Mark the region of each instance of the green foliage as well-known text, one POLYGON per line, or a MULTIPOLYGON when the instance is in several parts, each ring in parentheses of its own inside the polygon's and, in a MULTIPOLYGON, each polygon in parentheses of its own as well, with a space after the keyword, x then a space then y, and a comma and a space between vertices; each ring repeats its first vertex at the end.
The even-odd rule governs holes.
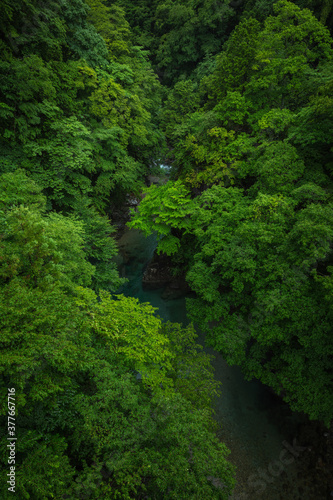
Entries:
POLYGON ((196 91, 196 86, 189 80, 178 82, 168 93, 167 99, 164 105, 161 118, 161 125, 165 130, 167 137, 171 138, 175 130, 174 130, 177 125, 183 122, 184 118, 195 111, 198 106, 198 95, 196 91))
POLYGON ((211 76, 204 81, 204 84, 207 88, 209 98, 220 100, 225 96, 227 91, 233 91, 242 90, 249 77, 249 73, 255 56, 260 25, 255 19, 250 18, 244 20, 238 24, 225 45, 223 51, 216 59, 216 67, 211 76))
POLYGON ((84 198, 77 200, 74 205, 74 214, 83 225, 84 231, 84 248, 85 254, 89 261, 95 266, 95 271, 92 277, 92 287, 96 292, 100 289, 105 289, 114 292, 125 282, 125 278, 120 278, 118 272, 114 259, 118 252, 117 244, 112 236, 116 230, 111 225, 109 219, 105 216, 101 216, 94 207, 89 206, 89 202, 84 198))
MULTIPOLYGON (((32 497, 38 499, 53 498, 60 497, 66 494, 66 490, 73 476, 73 470, 65 453, 67 446, 64 439, 57 436, 49 437, 46 443, 41 433, 37 431, 29 431, 21 435, 17 446, 17 450, 23 458, 19 467, 15 472, 16 482, 17 486, 14 494, 18 495, 23 499, 28 499, 32 497)), ((3 489, 2 496, 5 500, 9 499, 14 495, 11 491, 3 489)), ((7 472, 4 468, 0 476, 4 485, 6 485, 8 479, 7 472)), ((7 448, 0 451, 3 459, 7 458, 7 448)))
POLYGON ((219 395, 219 382, 214 380, 213 369, 211 362, 211 356, 204 353, 200 344, 194 343, 197 335, 192 324, 183 330, 179 324, 167 322, 162 325, 162 329, 171 343, 171 350, 174 354, 172 361, 172 368, 168 375, 174 382, 175 390, 192 402, 196 408, 205 408, 210 409, 212 405, 212 397, 219 395))
POLYGON ((158 245, 158 252, 162 251, 170 255, 176 252, 180 243, 178 236, 171 234, 171 228, 186 230, 190 223, 188 216, 191 210, 192 203, 187 190, 180 181, 173 183, 169 183, 158 188, 154 184, 147 190, 147 196, 143 199, 140 205, 140 217, 135 217, 129 224, 130 227, 139 229, 148 234, 155 231, 162 237, 158 245))
MULTIPOLYGON (((179 252, 186 243, 186 234, 195 236, 194 249, 188 266, 187 279, 197 298, 187 301, 191 317, 205 331, 212 346, 221 351, 228 363, 240 365, 248 377, 257 377, 283 395, 293 409, 306 412, 313 418, 322 419, 328 422, 332 415, 333 405, 331 394, 330 361, 333 354, 329 340, 331 331, 331 313, 327 311, 327 302, 331 299, 320 285, 323 271, 332 258, 333 219, 332 204, 327 202, 325 191, 307 183, 293 190, 295 180, 301 178, 305 166, 295 157, 291 164, 282 154, 283 144, 275 143, 279 168, 273 164, 274 159, 272 147, 267 157, 267 170, 255 168, 261 184, 253 187, 251 197, 236 187, 211 186, 193 200, 188 196, 182 201, 181 208, 186 225, 178 224, 173 212, 163 212, 163 226, 155 223, 152 218, 158 199, 163 203, 163 194, 158 198, 158 187, 146 195, 143 212, 136 215, 133 225, 157 231, 164 236, 177 229, 179 252), (274 172, 282 181, 269 183, 274 172)), ((171 254, 174 250, 165 243, 162 250, 171 254)), ((284 154, 293 154, 292 148, 285 148, 284 154)), ((323 283, 328 287, 330 282, 325 277, 323 283)))
POLYGON ((175 149, 175 154, 178 164, 183 165, 181 178, 185 180, 186 184, 196 187, 202 185, 211 185, 215 183, 233 183, 233 169, 237 166, 235 155, 228 155, 227 150, 234 137, 234 131, 229 132, 224 128, 218 126, 206 131, 206 137, 201 137, 200 143, 197 138, 191 135, 187 136, 184 142, 177 145, 175 149), (190 167, 192 167, 190 171, 187 165, 190 156, 190 167))
POLYGON ((99 388, 98 395, 82 395, 77 400, 77 407, 80 413, 86 416, 86 423, 81 434, 74 432, 73 439, 81 449, 84 443, 96 450, 94 466, 89 469, 85 468, 73 486, 72 498, 80 498, 88 491, 92 498, 100 498, 101 491, 113 499, 142 498, 146 497, 191 498, 198 494, 211 499, 216 498, 227 499, 232 483, 232 468, 222 467, 226 453, 225 447, 215 439, 208 428, 205 413, 199 410, 194 410, 190 403, 178 396, 172 398, 156 397, 150 400, 140 392, 140 388, 129 375, 114 373, 101 365, 99 372, 94 375, 94 381, 99 388), (212 483, 212 476, 220 479, 221 488, 217 489, 212 483))
POLYGON ((289 142, 277 140, 268 144, 263 153, 257 160, 252 163, 251 168, 251 173, 254 172, 258 175, 258 181, 250 190, 254 192, 256 190, 266 193, 290 193, 293 189, 297 181, 301 178, 305 168, 304 163, 297 153, 296 147, 291 146, 289 142))
POLYGON ((152 1, 142 0, 134 3, 127 0, 119 0, 118 3, 124 8, 136 40, 138 44, 148 48, 151 52, 152 59, 165 83, 169 84, 189 77, 198 64, 220 50, 223 43, 226 39, 230 28, 235 22, 235 10, 229 1, 217 2, 210 0, 199 1, 195 0, 188 0, 181 2, 177 0, 152 1))
POLYGON ((169 384, 165 372, 171 369, 171 359, 168 338, 161 333, 161 320, 154 315, 154 308, 149 304, 139 303, 137 299, 117 295, 117 300, 112 300, 107 292, 101 290, 100 301, 96 308, 90 310, 92 321, 92 327, 103 340, 103 344, 113 352, 121 356, 126 364, 140 373, 144 382, 148 384, 155 392, 162 384, 165 390, 169 384))
MULTIPOLYGON (((324 24, 333 25, 329 2, 250 0, 241 3, 188 0, 120 1, 99 0, 3 2, 0 44, 0 213, 1 425, 5 424, 7 408, 4 404, 7 387, 16 387, 17 429, 17 495, 21 498, 126 499, 135 498, 228 499, 234 483, 233 470, 226 460, 228 450, 214 437, 211 404, 218 391, 209 357, 195 343, 194 327, 162 323, 153 307, 131 298, 112 295, 122 283, 113 260, 117 250, 108 216, 130 195, 141 193, 149 167, 165 156, 172 165, 172 182, 149 188, 130 226, 159 235, 158 250, 171 256, 182 267, 195 296, 188 300, 188 312, 230 364, 239 364, 248 378, 257 377, 285 399, 293 409, 329 423, 333 414, 332 386, 333 216, 332 193, 332 38, 324 24), (175 86, 163 89, 159 80, 175 86)), ((7 449, 0 445, 2 498, 6 499, 7 449)))
MULTIPOLYGON (((81 0, 74 2, 61 2, 61 8, 51 1, 44 9, 51 9, 53 17, 64 30, 61 38, 55 31, 47 34, 50 43, 57 44, 57 55, 53 55, 31 42, 21 52, 11 47, 9 34, 4 36, 8 46, 2 50, 7 53, 0 65, 2 102, 0 108, 2 139, 0 149, 2 172, 12 171, 19 167, 25 168, 44 191, 48 198, 49 207, 68 211, 73 209, 76 199, 90 198, 97 210, 102 211, 110 204, 110 197, 117 197, 121 201, 127 193, 139 191, 153 151, 163 146, 163 136, 157 129, 156 121, 157 109, 160 104, 160 85, 150 66, 145 53, 131 44, 129 29, 122 10, 117 6, 108 7, 99 2, 91 2, 91 9, 81 0)), ((32 25, 37 38, 41 36, 42 24, 38 8, 28 4, 26 24, 15 35, 16 45, 21 47, 21 42, 32 25)), ((27 6, 22 2, 23 11, 27 6)))
MULTIPOLYGON (((0 176, 1 193, 0 286, 1 349, 0 378, 1 405, 0 410, 1 425, 5 425, 8 411, 6 395, 9 386, 15 388, 17 450, 15 467, 17 495, 21 498, 43 499, 66 495, 72 499, 99 498, 101 494, 109 498, 143 498, 147 495, 158 497, 168 495, 172 498, 191 498, 199 491, 207 498, 228 498, 234 484, 233 470, 226 460, 228 451, 217 439, 212 431, 210 403, 216 392, 210 359, 195 346, 193 328, 183 329, 178 325, 164 326, 150 304, 140 304, 137 299, 113 296, 101 289, 98 296, 90 289, 80 285, 89 285, 95 268, 88 262, 84 247, 91 248, 87 255, 109 259, 114 253, 114 246, 105 243, 108 222, 88 206, 79 203, 76 209, 84 223, 75 218, 45 211, 45 198, 36 184, 21 171, 0 176), (220 490, 210 478, 211 474, 225 486, 220 490), (194 397, 200 389, 206 392, 199 401, 194 397), (93 246, 93 230, 100 231, 93 246)), ((11 493, 7 491, 8 451, 5 443, 0 449, 1 498, 7 499, 11 493)))
POLYGON ((204 58, 207 54, 216 53, 220 48, 225 37, 228 24, 234 15, 234 11, 227 1, 218 3, 207 0, 203 2, 193 1, 180 2, 171 0, 158 5, 155 14, 156 22, 155 26, 156 34, 160 39, 156 54, 157 63, 160 69, 165 70, 164 76, 169 79, 173 79, 180 74, 184 78, 194 69, 194 65, 204 58), (222 18, 225 23, 220 23, 222 18))
POLYGON ((303 102, 307 95, 306 77, 325 60, 332 60, 332 44, 328 30, 317 21, 308 9, 302 10, 292 3, 283 0, 276 3, 274 7, 275 16, 270 16, 265 22, 265 27, 258 39, 258 47, 253 65, 254 75, 248 85, 248 92, 252 99, 255 98, 262 106, 269 105, 275 107, 288 107, 293 110, 303 102))
POLYGON ((88 21, 95 27, 97 31, 103 38, 108 50, 110 59, 121 61, 121 58, 129 54, 131 47, 129 40, 130 38, 130 27, 124 16, 124 11, 119 6, 112 4, 109 6, 105 6, 106 1, 96 0, 87 0, 87 3, 91 9, 88 14, 88 21))
POLYGON ((46 199, 42 194, 41 188, 34 182, 26 176, 24 171, 19 169, 12 173, 7 173, 0 176, 0 203, 1 208, 4 212, 15 207, 22 205, 27 205, 34 209, 43 211, 45 209, 46 199))
POLYGON ((2 280, 8 280, 15 276, 28 283, 33 282, 45 288, 51 279, 58 279, 69 284, 73 281, 83 285, 90 285, 93 266, 87 262, 83 248, 84 240, 82 236, 83 230, 82 226, 79 222, 55 213, 43 218, 38 212, 21 206, 10 210, 2 217, 0 222, 2 230, 1 241, 1 259, 3 263, 1 274, 2 280))

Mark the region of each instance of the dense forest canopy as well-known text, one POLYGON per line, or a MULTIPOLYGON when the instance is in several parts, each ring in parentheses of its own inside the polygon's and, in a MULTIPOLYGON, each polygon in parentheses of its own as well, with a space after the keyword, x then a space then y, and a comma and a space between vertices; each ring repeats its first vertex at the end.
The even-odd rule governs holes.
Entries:
MULTIPOLYGON (((187 304, 189 317, 204 331, 210 344, 231 364, 239 365, 247 377, 261 380, 287 401, 291 408, 329 425, 333 415, 332 366, 333 274, 333 151, 332 144, 333 122, 333 9, 329 0, 277 0, 137 0, 45 0, 2 0, 0 26, 0 269, 1 427, 7 428, 7 388, 15 388, 16 428, 16 495, 23 499, 163 499, 229 499, 235 481, 226 446, 215 437, 211 402, 219 390, 209 358, 195 342, 195 328, 162 322, 152 306, 116 293, 125 280, 118 275, 114 257, 117 253, 112 214, 131 197, 146 191, 146 179, 160 161, 172 165, 171 178, 165 185, 150 187, 130 225, 159 235, 158 251, 171 256, 174 273, 184 273, 193 293, 187 304)), ((0 446, 1 499, 12 498, 7 484, 8 452, 5 439, 0 446)))
POLYGON ((186 267, 188 281, 197 298, 188 300, 189 315, 208 335, 211 345, 222 352, 228 363, 240 365, 249 378, 256 377, 282 395, 294 410, 303 411, 314 419, 322 419, 329 423, 333 410, 332 373, 332 246, 333 224, 332 185, 332 83, 332 40, 329 30, 311 12, 285 0, 273 4, 272 13, 263 21, 245 15, 239 22, 216 58, 214 69, 200 79, 179 80, 168 95, 163 111, 162 123, 171 148, 174 181, 160 188, 150 188, 132 225, 147 232, 156 231, 163 236, 159 250, 175 256, 175 265, 179 268, 186 267))

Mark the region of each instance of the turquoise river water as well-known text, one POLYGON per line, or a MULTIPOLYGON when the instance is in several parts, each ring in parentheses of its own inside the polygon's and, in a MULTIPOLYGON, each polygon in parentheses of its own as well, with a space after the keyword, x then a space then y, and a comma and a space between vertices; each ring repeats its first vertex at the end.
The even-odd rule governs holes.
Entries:
MULTIPOLYGON (((307 480, 304 463, 309 463, 311 448, 300 443, 298 433, 299 425, 304 417, 291 412, 287 406, 266 387, 257 381, 245 381, 239 368, 228 366, 220 354, 205 344, 205 335, 198 332, 198 342, 204 346, 205 351, 215 356, 214 362, 215 376, 222 384, 222 393, 215 403, 216 418, 220 424, 219 438, 225 443, 231 451, 229 459, 237 468, 237 484, 231 500, 321 500, 327 497, 313 482, 307 480)), ((139 230, 128 230, 118 241, 121 256, 118 263, 121 274, 129 280, 120 292, 128 296, 136 297, 142 302, 149 302, 158 309, 158 313, 163 320, 187 324, 185 297, 171 300, 162 299, 163 289, 143 291, 142 282, 143 270, 153 255, 156 245, 155 236, 145 237, 139 230)))

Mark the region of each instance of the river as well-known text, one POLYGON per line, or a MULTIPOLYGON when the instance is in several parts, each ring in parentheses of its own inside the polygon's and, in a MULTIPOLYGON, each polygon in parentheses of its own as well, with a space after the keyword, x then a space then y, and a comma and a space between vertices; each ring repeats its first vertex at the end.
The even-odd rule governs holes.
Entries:
MULTIPOLYGON (((237 484, 231 500, 317 500, 326 499, 326 487, 311 478, 310 471, 315 458, 311 440, 300 433, 300 428, 306 420, 305 416, 291 412, 287 406, 266 387, 258 381, 245 381, 239 368, 228 366, 220 354, 205 344, 205 335, 199 331, 197 341, 204 346, 205 351, 215 356, 214 362, 215 376, 222 384, 222 393, 215 403, 215 417, 220 424, 219 437, 231 451, 229 459, 237 468, 237 484)), ((144 290, 142 286, 142 274, 156 247, 156 240, 153 235, 147 238, 138 230, 127 230, 118 241, 120 252, 118 263, 121 275, 129 279, 128 283, 119 291, 125 295, 138 298, 142 302, 149 302, 158 309, 158 314, 163 320, 188 324, 185 297, 169 300, 163 299, 163 288, 156 290, 144 290)))

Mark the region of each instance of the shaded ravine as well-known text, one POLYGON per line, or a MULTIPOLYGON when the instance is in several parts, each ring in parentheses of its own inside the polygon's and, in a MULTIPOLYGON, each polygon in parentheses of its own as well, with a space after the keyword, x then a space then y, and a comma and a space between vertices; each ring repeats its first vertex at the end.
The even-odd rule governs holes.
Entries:
MULTIPOLYGON (((327 498, 325 485, 321 485, 312 478, 307 479, 308 473, 315 459, 311 441, 299 433, 300 426, 305 419, 300 415, 291 412, 288 407, 266 387, 258 381, 245 381, 239 367, 229 367, 220 354, 205 344, 205 335, 199 331, 197 341, 204 346, 205 351, 214 355, 215 378, 222 383, 222 396, 215 401, 216 418, 220 425, 219 437, 231 451, 229 459, 237 468, 237 484, 232 499, 243 500, 319 500, 327 498)), ((155 290, 144 290, 142 286, 142 276, 145 268, 153 256, 156 245, 156 239, 153 235, 147 238, 138 230, 127 230, 118 241, 120 253, 118 264, 121 275, 130 281, 118 292, 137 298, 142 302, 150 302, 152 306, 157 307, 159 315, 163 320, 188 324, 184 296, 177 299, 167 300, 163 299, 163 288, 155 290)))

